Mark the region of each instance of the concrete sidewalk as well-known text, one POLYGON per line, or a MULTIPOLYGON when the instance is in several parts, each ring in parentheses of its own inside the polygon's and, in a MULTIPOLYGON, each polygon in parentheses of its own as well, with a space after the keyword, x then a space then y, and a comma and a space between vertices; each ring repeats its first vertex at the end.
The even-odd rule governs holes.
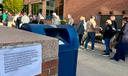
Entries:
MULTIPOLYGON (((127 57, 125 62, 121 61, 117 62, 109 59, 111 57, 106 57, 102 56, 102 52, 101 52, 103 45, 99 44, 96 44, 96 51, 87 50, 83 48, 81 48, 79 49, 78 60, 77 72, 77 76, 128 76, 128 59, 127 57)), ((113 55, 112 53, 111 56, 113 55)))

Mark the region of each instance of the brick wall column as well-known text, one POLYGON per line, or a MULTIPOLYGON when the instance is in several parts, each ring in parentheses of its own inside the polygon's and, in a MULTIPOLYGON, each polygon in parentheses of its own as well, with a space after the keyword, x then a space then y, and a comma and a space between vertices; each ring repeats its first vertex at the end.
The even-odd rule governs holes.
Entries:
POLYGON ((38 76, 57 76, 58 74, 58 59, 54 59, 54 60, 43 62, 42 67, 42 73, 39 75, 35 75, 38 76))
POLYGON ((64 0, 63 11, 63 15, 65 19, 66 15, 65 10, 66 6, 65 8, 66 4, 66 0, 64 0))
POLYGON ((42 0, 42 15, 45 16, 46 16, 46 0, 42 0))
POLYGON ((29 5, 29 14, 32 14, 32 6, 30 2, 29 5))

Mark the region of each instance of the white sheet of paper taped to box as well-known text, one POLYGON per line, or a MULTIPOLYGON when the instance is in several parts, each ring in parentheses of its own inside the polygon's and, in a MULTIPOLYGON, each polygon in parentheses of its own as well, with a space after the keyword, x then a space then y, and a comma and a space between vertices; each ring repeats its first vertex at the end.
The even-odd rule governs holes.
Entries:
POLYGON ((7 48, 0 49, 0 76, 32 76, 37 75, 41 73, 42 57, 42 49, 41 44, 35 44, 31 45, 17 47, 7 48))

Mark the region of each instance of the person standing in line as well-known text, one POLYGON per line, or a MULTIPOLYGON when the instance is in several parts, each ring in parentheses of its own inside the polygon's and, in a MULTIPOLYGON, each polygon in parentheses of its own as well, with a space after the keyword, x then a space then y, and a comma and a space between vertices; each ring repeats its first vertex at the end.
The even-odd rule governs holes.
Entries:
POLYGON ((88 20, 90 21, 87 21, 87 26, 86 30, 87 32, 87 36, 85 44, 85 47, 87 50, 89 41, 91 38, 91 44, 92 42, 91 47, 91 49, 94 50, 95 39, 95 35, 96 31, 95 33, 96 25, 95 17, 94 16, 90 16, 92 17, 88 20))
POLYGON ((70 14, 68 14, 68 23, 69 25, 73 25, 74 24, 74 20, 70 14))
POLYGON ((52 20, 52 24, 55 25, 60 25, 60 20, 59 16, 55 13, 53 13, 52 16, 53 16, 52 20))
POLYGON ((110 19, 112 22, 112 28, 115 32, 115 35, 118 30, 118 26, 116 21, 116 17, 112 15, 111 17, 110 15, 110 19))
POLYGON ((22 18, 20 11, 18 14, 17 13, 15 17, 14 18, 15 26, 18 30, 19 29, 21 21, 21 17, 22 18))
MULTIPOLYGON (((118 33, 118 26, 116 20, 116 18, 113 14, 111 17, 110 15, 110 20, 112 21, 112 25, 111 25, 113 30, 112 34, 113 32, 113 38, 115 34, 118 33)), ((110 45, 110 51, 112 51, 112 45, 110 45)))
POLYGON ((12 27, 12 23, 13 17, 12 13, 8 13, 8 27, 12 27))
POLYGON ((85 16, 83 20, 84 22, 83 26, 84 24, 84 32, 82 40, 82 43, 80 43, 84 46, 85 41, 87 37, 87 30, 86 32, 87 28, 87 24, 85 16))
POLYGON ((38 24, 38 17, 36 15, 32 15, 32 18, 31 21, 32 19, 31 23, 38 24))
POLYGON ((107 21, 106 19, 105 28, 103 34, 103 38, 105 46, 105 50, 103 55, 105 56, 109 56, 110 54, 110 41, 113 36, 113 32, 112 34, 113 30, 112 28, 111 24, 112 26, 112 22, 109 18, 107 21))
POLYGON ((39 21, 38 19, 38 24, 44 24, 44 18, 45 20, 44 16, 40 13, 39 13, 38 17, 39 21))
POLYGON ((2 15, 2 22, 4 26, 8 26, 8 12, 6 10, 2 15))
POLYGON ((33 19, 33 15, 31 14, 28 15, 28 16, 30 20, 30 23, 32 23, 33 19))
POLYGON ((84 33, 85 29, 84 31, 85 18, 86 17, 81 16, 80 19, 79 25, 77 30, 79 37, 79 42, 81 46, 82 44, 82 40, 84 33))
POLYGON ((26 13, 25 12, 21 19, 21 23, 20 26, 21 28, 22 24, 29 23, 30 22, 30 18, 28 17, 26 13))
POLYGON ((119 33, 119 34, 116 39, 116 40, 118 43, 117 42, 115 49, 116 47, 116 52, 114 56, 112 57, 114 58, 110 58, 117 61, 121 60, 125 61, 125 55, 127 50, 128 52, 128 17, 124 17, 123 19, 124 23, 122 27, 120 32, 119 33))

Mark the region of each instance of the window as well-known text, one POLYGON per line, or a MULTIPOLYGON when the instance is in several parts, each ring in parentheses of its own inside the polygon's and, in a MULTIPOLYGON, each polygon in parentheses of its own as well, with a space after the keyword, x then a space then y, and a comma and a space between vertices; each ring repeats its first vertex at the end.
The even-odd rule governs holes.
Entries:
POLYGON ((47 19, 51 19, 52 17, 51 18, 53 11, 54 13, 55 7, 55 0, 47 0, 46 3, 46 17, 47 19))
POLYGON ((63 9, 64 5, 64 0, 59 0, 56 6, 55 11, 60 17, 62 20, 63 18, 63 11, 64 7, 63 9))
POLYGON ((29 11, 29 6, 28 5, 24 5, 23 10, 24 13, 25 11, 28 15, 29 11))
POLYGON ((35 3, 37 4, 32 4, 32 14, 34 15, 38 15, 38 13, 42 13, 42 4, 40 3, 35 3))
POLYGON ((52 17, 52 13, 55 12, 57 13, 58 16, 59 14, 60 18, 63 18, 63 10, 64 0, 46 0, 46 17, 47 19, 51 19, 52 17))
MULTIPOLYGON (((118 29, 120 29, 122 25, 122 23, 123 15, 115 15, 117 24, 118 25, 118 29)), ((106 20, 109 19, 110 15, 102 15, 101 14, 100 25, 102 28, 104 24, 105 25, 106 20)))

